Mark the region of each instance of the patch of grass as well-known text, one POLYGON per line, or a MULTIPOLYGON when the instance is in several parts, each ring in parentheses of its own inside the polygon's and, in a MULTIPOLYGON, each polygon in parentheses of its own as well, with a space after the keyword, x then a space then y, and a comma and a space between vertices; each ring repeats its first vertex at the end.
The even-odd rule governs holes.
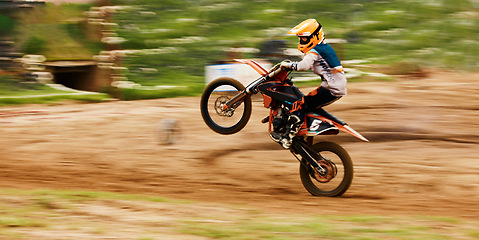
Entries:
POLYGON ((295 86, 300 87, 308 87, 319 86, 321 83, 321 79, 314 80, 308 81, 294 81, 294 76, 293 78, 293 82, 295 86))
MULTIPOLYGON (((441 222, 431 221, 426 221, 421 218, 408 217, 404 218, 361 215, 353 216, 327 216, 315 217, 309 216, 290 218, 291 217, 271 218, 244 218, 238 219, 226 218, 220 218, 215 221, 209 222, 205 222, 201 220, 192 220, 184 223, 179 229, 179 232, 217 239, 331 239, 450 239, 450 237, 444 234, 441 229, 434 226, 440 226, 441 222)), ((454 236, 474 236, 477 232, 468 231, 460 225, 456 225, 448 228, 448 234, 454 234, 454 236)))
POLYGON ((33 104, 54 104, 63 102, 68 101, 72 101, 84 103, 95 103, 109 101, 113 98, 106 94, 95 94, 75 95, 59 94, 57 95, 48 96, 28 97, 23 98, 11 97, 12 98, 4 97, 0 98, 0 106, 12 105, 33 104))
POLYGON ((26 54, 37 54, 44 55, 49 61, 60 60, 91 59, 94 54, 98 54, 101 44, 94 39, 90 37, 89 31, 84 12, 94 5, 88 4, 64 4, 58 5, 51 3, 47 3, 43 6, 38 6, 27 11, 20 11, 17 16, 18 22, 15 28, 15 40, 22 52, 26 54))
POLYGON ((30 54, 40 54, 44 52, 45 50, 46 41, 43 37, 34 35, 30 37, 24 42, 22 49, 24 51, 22 52, 26 52, 30 54))
POLYGON ((466 232, 467 236, 468 236, 474 239, 479 239, 479 231, 477 230, 469 230, 466 232))
POLYGON ((176 201, 165 198, 153 196, 142 195, 128 194, 124 194, 108 192, 86 191, 73 190, 69 191, 65 190, 53 190, 43 189, 27 191, 11 189, 5 189, 1 191, 3 195, 10 195, 31 196, 35 198, 40 205, 48 206, 50 200, 55 199, 66 200, 76 202, 83 202, 91 200, 102 200, 106 199, 127 200, 140 201, 163 202, 186 203, 185 201, 176 201))
POLYGON ((46 226, 46 224, 40 221, 32 219, 20 217, 4 216, 0 215, 0 228, 4 228, 23 227, 42 227, 46 226))
POLYGON ((42 197, 37 197, 33 198, 34 202, 34 205, 39 208, 42 209, 50 210, 51 209, 60 209, 61 207, 56 203, 55 202, 55 198, 53 198, 50 196, 40 196, 42 197))
POLYGON ((137 89, 131 88, 133 89, 126 88, 121 90, 120 96, 122 100, 130 100, 147 99, 170 98, 181 96, 197 96, 201 95, 203 88, 204 90, 204 85, 200 84, 196 84, 189 87, 177 87, 169 89, 155 90, 147 90, 137 89))
POLYGON ((459 219, 450 217, 442 216, 425 216, 422 218, 428 219, 432 220, 431 221, 447 223, 454 224, 459 224, 462 222, 459 219))
POLYGON ((17 76, 11 75, 0 75, 0 96, 16 96, 33 95, 46 94, 65 93, 69 92, 54 89, 40 83, 36 82, 27 82, 23 79, 17 76))
MULTIPOLYGON (((42 228, 41 231, 48 232, 55 221, 62 219, 69 221, 63 225, 55 222, 55 229, 62 229, 66 232, 86 232, 108 237, 111 232, 116 230, 116 223, 111 226, 107 224, 122 218, 118 215, 113 218, 99 218, 94 221, 96 225, 92 228, 90 220, 85 222, 85 218, 77 218, 78 214, 84 217, 97 217, 89 212, 82 210, 90 203, 95 206, 111 205, 115 200, 128 201, 128 206, 141 206, 146 202, 153 204, 158 203, 156 211, 166 206, 161 204, 168 203, 167 219, 148 222, 141 221, 131 225, 133 231, 149 229, 153 226, 161 226, 161 232, 143 231, 145 238, 138 237, 138 239, 156 239, 154 234, 159 233, 161 237, 165 237, 167 233, 188 239, 188 235, 204 237, 214 239, 237 240, 282 240, 305 239, 475 239, 479 234, 476 229, 477 221, 438 216, 388 216, 362 215, 281 215, 272 215, 256 210, 231 208, 216 206, 219 211, 211 211, 211 203, 206 210, 203 205, 196 209, 194 203, 167 199, 161 197, 140 195, 90 191, 39 190, 26 190, 4 189, 0 192, 0 236, 7 237, 24 237, 17 232, 24 233, 32 228, 42 228), (182 214, 184 210, 184 203, 189 203, 187 213, 182 214), (179 210, 178 214, 170 214, 176 207, 176 203, 179 210)), ((142 210, 133 208, 135 212, 140 211, 149 211, 148 207, 142 210)), ((122 204, 114 204, 121 208, 122 204)), ((108 213, 98 213, 102 216, 108 213)))
POLYGON ((8 105, 31 104, 48 104, 66 101, 76 101, 89 103, 106 101, 112 98, 106 94, 73 94, 75 91, 70 91, 58 90, 42 84, 38 82, 28 82, 15 75, 0 75, 0 106, 8 105))
MULTIPOLYGON (((8 239, 21 238, 26 236, 29 229, 36 228, 42 231, 48 232, 50 228, 61 229, 68 229, 73 232, 87 229, 89 234, 104 235, 111 230, 103 227, 100 222, 97 227, 92 227, 90 221, 87 228, 74 226, 82 226, 83 222, 80 218, 78 223, 69 221, 63 225, 58 223, 58 219, 71 219, 71 215, 75 215, 79 204, 98 203, 102 204, 105 201, 116 201, 114 200, 160 203, 180 204, 191 203, 187 201, 171 200, 163 197, 142 195, 113 193, 109 192, 81 191, 77 191, 73 190, 69 191, 42 189, 44 190, 30 190, 2 189, 0 192, 0 238, 7 237, 8 239)), ((35 236, 29 236, 33 239, 35 236)), ((56 237, 62 238, 60 235, 56 237)))
POLYGON ((340 218, 343 220, 349 221, 362 224, 366 224, 370 225, 375 224, 382 224, 387 223, 391 221, 391 219, 384 217, 375 216, 365 215, 351 215, 353 216, 348 216, 340 218))

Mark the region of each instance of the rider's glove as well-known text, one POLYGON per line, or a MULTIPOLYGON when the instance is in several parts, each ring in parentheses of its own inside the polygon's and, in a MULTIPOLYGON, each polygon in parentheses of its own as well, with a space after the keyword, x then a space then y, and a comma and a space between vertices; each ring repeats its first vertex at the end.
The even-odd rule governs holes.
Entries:
POLYGON ((295 67, 296 67, 296 63, 289 61, 285 61, 281 62, 281 65, 280 65, 282 69, 289 69, 296 70, 295 67))

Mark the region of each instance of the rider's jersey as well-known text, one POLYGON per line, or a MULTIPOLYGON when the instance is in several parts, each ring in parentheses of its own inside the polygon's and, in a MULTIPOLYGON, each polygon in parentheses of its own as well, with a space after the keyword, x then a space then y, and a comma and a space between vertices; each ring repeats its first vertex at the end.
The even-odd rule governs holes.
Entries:
POLYGON ((329 44, 325 43, 320 43, 308 52, 305 55, 302 61, 293 63, 292 68, 297 71, 305 71, 311 69, 315 73, 321 76, 323 80, 321 86, 331 91, 334 96, 342 96, 347 94, 346 88, 347 80, 340 62, 333 48, 329 44))

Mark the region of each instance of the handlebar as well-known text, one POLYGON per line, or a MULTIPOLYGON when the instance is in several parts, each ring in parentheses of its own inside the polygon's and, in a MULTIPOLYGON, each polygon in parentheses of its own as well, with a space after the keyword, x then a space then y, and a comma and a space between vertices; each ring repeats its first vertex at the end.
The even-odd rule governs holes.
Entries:
POLYGON ((281 68, 280 64, 276 64, 278 65, 273 66, 268 72, 245 87, 246 88, 234 97, 222 105, 223 110, 225 110, 230 107, 234 105, 238 100, 242 99, 248 95, 250 95, 258 93, 258 89, 257 88, 258 86, 266 81, 268 81, 281 72, 282 71, 286 70, 281 68))
POLYGON ((264 76, 267 77, 271 78, 273 77, 283 70, 280 65, 281 64, 277 64, 271 68, 270 71, 264 76))
POLYGON ((249 84, 245 89, 246 93, 250 94, 253 93, 253 94, 257 93, 257 90, 256 89, 258 86, 266 81, 268 81, 278 74, 282 71, 285 71, 285 69, 281 68, 280 64, 276 64, 278 65, 273 66, 268 72, 261 77, 254 81, 249 84))

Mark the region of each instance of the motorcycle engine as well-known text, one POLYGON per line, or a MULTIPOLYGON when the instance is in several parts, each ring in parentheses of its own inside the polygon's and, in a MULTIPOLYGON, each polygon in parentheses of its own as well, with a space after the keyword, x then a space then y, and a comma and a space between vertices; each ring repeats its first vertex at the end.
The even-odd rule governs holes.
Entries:
POLYGON ((278 133, 284 133, 286 130, 286 122, 288 121, 281 116, 278 116, 274 118, 272 122, 273 130, 278 133))

